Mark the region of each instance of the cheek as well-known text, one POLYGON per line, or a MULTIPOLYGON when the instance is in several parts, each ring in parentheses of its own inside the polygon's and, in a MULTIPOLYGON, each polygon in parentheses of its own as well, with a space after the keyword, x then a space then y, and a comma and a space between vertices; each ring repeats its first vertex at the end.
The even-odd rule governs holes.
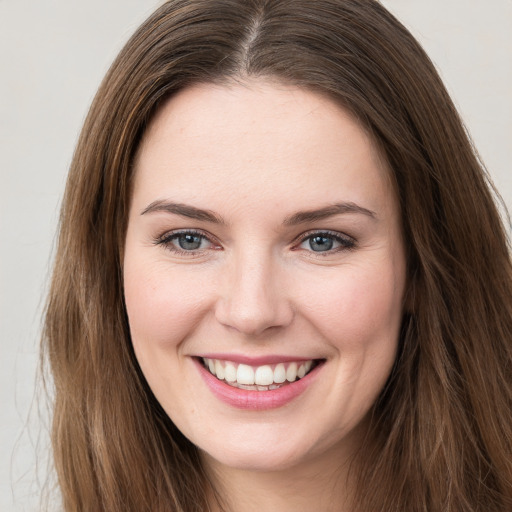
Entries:
POLYGON ((205 310, 205 304, 209 301, 207 292, 194 277, 183 271, 175 271, 157 264, 152 267, 141 265, 128 261, 125 267, 124 284, 125 299, 131 334, 133 343, 136 348, 141 344, 154 344, 163 346, 178 345, 185 336, 189 334, 199 320, 205 310))
POLYGON ((405 277, 401 267, 392 263, 384 265, 355 266, 351 268, 345 268, 343 272, 335 273, 323 282, 323 293, 316 293, 310 297, 309 321, 314 324, 322 337, 333 349, 333 359, 336 365, 332 381, 331 394, 326 398, 331 408, 339 412, 338 419, 350 428, 365 415, 377 398, 389 376, 396 357, 402 314, 402 301, 405 277))
POLYGON ((315 287, 308 287, 308 293, 304 294, 307 314, 322 335, 332 344, 345 353, 361 353, 370 348, 392 350, 396 348, 402 315, 403 273, 392 264, 386 266, 348 267, 341 272, 334 272, 315 282, 315 287))

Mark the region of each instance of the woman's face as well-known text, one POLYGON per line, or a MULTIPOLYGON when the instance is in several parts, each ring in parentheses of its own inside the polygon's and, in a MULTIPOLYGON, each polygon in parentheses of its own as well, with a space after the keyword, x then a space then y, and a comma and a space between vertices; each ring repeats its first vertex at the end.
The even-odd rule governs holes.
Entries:
POLYGON ((156 398, 179 429, 198 446, 209 463, 243 469, 275 470, 350 453, 368 412, 386 382, 396 356, 405 283, 405 260, 398 206, 389 173, 372 142, 354 119, 331 100, 299 88, 259 81, 230 86, 196 85, 177 94, 160 109, 145 135, 135 162, 135 176, 124 258, 125 298, 134 350, 142 370, 156 398))

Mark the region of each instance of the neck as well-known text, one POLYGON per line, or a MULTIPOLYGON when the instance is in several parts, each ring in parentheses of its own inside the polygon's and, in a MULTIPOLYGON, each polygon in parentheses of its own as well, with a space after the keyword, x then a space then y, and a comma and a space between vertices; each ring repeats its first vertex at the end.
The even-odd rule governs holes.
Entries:
MULTIPOLYGON (((348 512, 352 486, 350 482, 350 459, 334 460, 322 456, 297 466, 276 471, 258 471, 221 466, 210 458, 207 454, 203 454, 203 461, 213 485, 222 501, 221 506, 212 505, 212 512, 260 512, 264 510, 268 512, 296 512, 300 510, 321 510, 325 512, 348 512)), ((212 497, 211 504, 216 501, 212 497)))

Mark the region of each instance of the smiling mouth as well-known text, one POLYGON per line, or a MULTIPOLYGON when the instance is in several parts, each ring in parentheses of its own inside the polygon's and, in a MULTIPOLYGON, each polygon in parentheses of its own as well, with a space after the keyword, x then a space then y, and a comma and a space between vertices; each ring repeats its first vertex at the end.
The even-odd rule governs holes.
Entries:
POLYGON ((301 379, 304 377, 323 361, 314 359, 303 361, 291 362, 254 366, 217 359, 205 358, 198 358, 207 370, 218 379, 235 388, 253 391, 268 391, 275 390, 301 379))

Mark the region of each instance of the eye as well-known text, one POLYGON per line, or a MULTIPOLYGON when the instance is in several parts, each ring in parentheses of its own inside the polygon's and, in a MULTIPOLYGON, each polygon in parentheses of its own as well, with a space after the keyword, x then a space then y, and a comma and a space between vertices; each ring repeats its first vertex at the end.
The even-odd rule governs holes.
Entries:
POLYGON ((343 250, 349 250, 355 248, 355 240, 347 235, 335 232, 317 232, 309 234, 307 232, 302 238, 298 248, 318 253, 331 253, 343 250))
POLYGON ((180 254, 191 255, 210 249, 216 249, 220 248, 218 244, 213 243, 208 236, 201 232, 193 230, 185 230, 187 231, 182 231, 166 233, 155 241, 156 245, 161 245, 172 252, 180 254))
POLYGON ((181 249, 189 251, 199 249, 205 240, 203 236, 195 234, 189 233, 183 233, 177 235, 173 240, 173 242, 177 243, 181 249))

